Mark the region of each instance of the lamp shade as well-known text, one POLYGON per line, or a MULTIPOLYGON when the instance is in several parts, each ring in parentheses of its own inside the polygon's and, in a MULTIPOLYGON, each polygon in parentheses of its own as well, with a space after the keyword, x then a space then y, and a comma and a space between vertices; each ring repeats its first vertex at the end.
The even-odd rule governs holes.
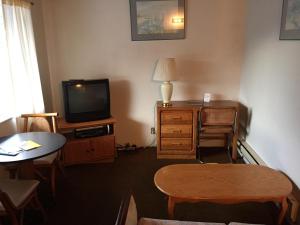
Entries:
POLYGON ((175 58, 161 58, 157 63, 153 77, 153 80, 158 81, 172 81, 177 80, 176 67, 176 65, 175 58))

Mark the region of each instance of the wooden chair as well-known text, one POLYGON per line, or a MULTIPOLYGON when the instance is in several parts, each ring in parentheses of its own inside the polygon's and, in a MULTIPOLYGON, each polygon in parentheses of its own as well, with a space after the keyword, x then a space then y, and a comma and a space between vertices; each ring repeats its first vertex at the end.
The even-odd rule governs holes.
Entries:
POLYGON ((23 222, 24 210, 29 204, 40 210, 45 220, 46 215, 44 210, 38 199, 37 194, 37 188, 40 181, 34 180, 20 180, 4 179, 0 179, 0 216, 9 216, 11 220, 11 225, 22 225, 23 222))
MULTIPOLYGON (((30 114, 24 114, 20 117, 24 119, 23 132, 41 131, 45 131, 52 132, 56 133, 57 129, 57 124, 56 120, 57 120, 58 113, 53 113, 30 114), (51 125, 50 126, 49 120, 51 121, 51 125)), ((63 173, 62 165, 61 160, 62 162, 60 150, 57 152, 52 154, 45 157, 44 157, 34 160, 34 167, 38 169, 41 168, 46 168, 50 170, 50 181, 53 198, 55 196, 55 192, 56 190, 55 186, 56 178, 56 170, 57 166, 63 173)), ((36 170, 36 173, 41 177, 45 179, 45 178, 39 170, 36 170)))
POLYGON ((233 108, 214 108, 204 107, 199 113, 199 127, 198 148, 201 147, 201 138, 205 137, 206 139, 211 140, 211 143, 216 142, 211 146, 215 146, 217 144, 224 145, 224 138, 225 140, 225 146, 229 149, 232 143, 233 139, 236 129, 237 111, 233 108))

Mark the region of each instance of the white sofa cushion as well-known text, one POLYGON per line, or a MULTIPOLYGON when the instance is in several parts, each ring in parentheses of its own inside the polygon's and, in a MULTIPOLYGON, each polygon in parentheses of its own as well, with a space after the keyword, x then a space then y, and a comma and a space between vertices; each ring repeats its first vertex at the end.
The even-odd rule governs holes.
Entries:
POLYGON ((235 222, 231 222, 227 225, 263 225, 261 224, 257 224, 243 223, 235 222))
POLYGON ((184 221, 172 220, 165 220, 157 219, 145 218, 141 218, 139 221, 138 225, 226 225, 223 223, 217 223, 199 222, 184 221))
POLYGON ((130 202, 128 207, 128 211, 127 213, 125 225, 137 225, 137 210, 135 201, 132 195, 130 198, 130 202))

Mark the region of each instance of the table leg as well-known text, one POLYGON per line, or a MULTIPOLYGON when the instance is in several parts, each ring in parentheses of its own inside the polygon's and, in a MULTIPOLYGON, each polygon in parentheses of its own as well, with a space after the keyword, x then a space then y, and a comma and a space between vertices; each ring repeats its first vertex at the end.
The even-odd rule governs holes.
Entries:
POLYGON ((237 158, 237 138, 238 140, 237 134, 234 134, 232 138, 232 160, 234 160, 234 162, 237 158))
POLYGON ((175 203, 174 199, 171 199, 173 198, 169 196, 168 201, 168 215, 169 219, 174 219, 174 211, 175 203))
POLYGON ((279 225, 282 224, 283 220, 287 210, 288 206, 287 200, 288 199, 284 198, 281 203, 281 210, 279 215, 278 222, 279 225))
POLYGON ((33 161, 31 160, 27 160, 29 161, 25 161, 19 164, 18 169, 18 175, 17 173, 18 178, 23 179, 33 179, 35 178, 34 169, 33 161))

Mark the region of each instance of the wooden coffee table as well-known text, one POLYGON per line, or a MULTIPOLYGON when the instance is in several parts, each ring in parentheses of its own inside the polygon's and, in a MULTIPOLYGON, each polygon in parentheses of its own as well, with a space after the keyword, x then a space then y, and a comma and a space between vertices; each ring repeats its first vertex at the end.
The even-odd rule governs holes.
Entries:
POLYGON ((287 196, 292 192, 292 183, 281 173, 272 169, 262 166, 242 164, 177 164, 164 167, 157 171, 154 178, 155 186, 161 191, 168 196, 168 213, 171 220, 174 216, 174 208, 176 203, 185 202, 196 202, 203 201, 217 203, 229 204, 247 202, 263 202, 272 201, 281 204, 281 209, 277 224, 281 224, 287 209, 287 196))

